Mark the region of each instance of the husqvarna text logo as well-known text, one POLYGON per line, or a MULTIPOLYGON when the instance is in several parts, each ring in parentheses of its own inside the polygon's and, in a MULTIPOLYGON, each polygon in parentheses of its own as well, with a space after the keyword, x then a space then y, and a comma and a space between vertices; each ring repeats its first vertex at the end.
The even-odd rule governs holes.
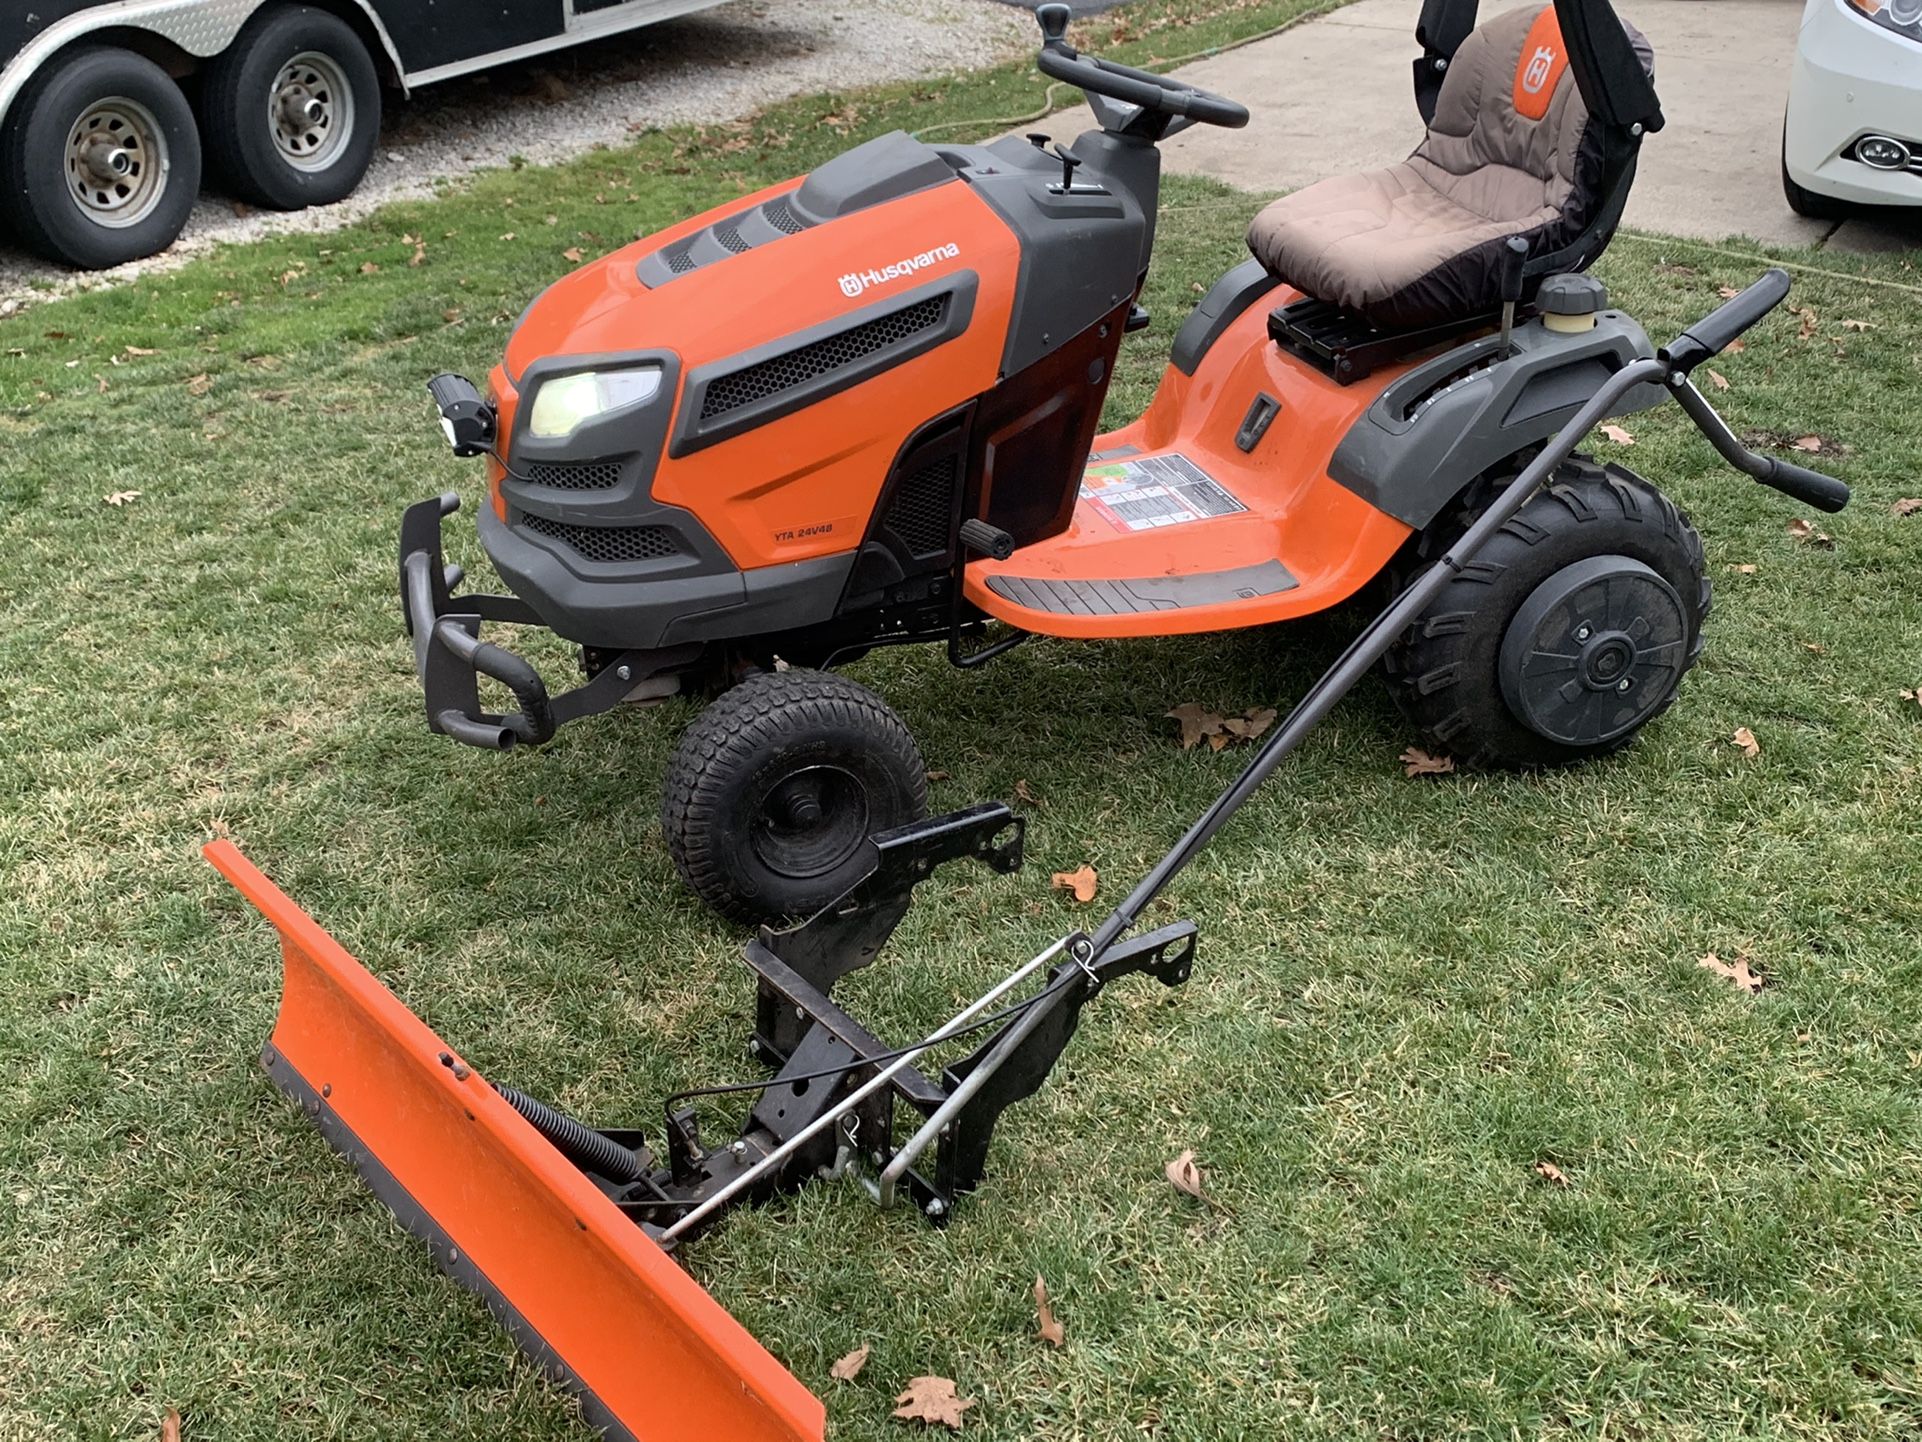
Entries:
POLYGON ((961 252, 957 244, 949 243, 883 267, 848 273, 840 278, 839 283, 842 293, 849 298, 858 298, 869 288, 911 275, 942 262, 958 258, 961 252))
POLYGON ((1539 94, 1552 72, 1558 54, 1552 46, 1542 45, 1537 47, 1524 72, 1522 79, 1522 89, 1529 94, 1539 94))

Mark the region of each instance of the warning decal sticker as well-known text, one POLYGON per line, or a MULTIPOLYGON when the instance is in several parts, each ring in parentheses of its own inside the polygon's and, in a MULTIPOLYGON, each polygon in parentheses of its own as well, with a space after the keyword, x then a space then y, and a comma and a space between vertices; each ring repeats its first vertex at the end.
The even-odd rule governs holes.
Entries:
POLYGON ((1246 507, 1185 456, 1173 454, 1089 465, 1080 488, 1080 499, 1118 529, 1127 532, 1174 526, 1246 511, 1246 507))

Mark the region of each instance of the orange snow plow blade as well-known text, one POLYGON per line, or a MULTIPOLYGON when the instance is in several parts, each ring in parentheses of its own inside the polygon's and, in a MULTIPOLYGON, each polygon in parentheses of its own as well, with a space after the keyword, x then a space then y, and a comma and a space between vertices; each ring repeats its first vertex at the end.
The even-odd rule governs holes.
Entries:
POLYGON ((279 930, 285 986, 278 1020, 262 1060, 273 1081, 301 1107, 409 1231, 427 1243, 442 1269, 482 1297, 524 1350, 577 1391, 588 1418, 609 1437, 637 1442, 817 1442, 824 1437, 824 1405, 366 969, 225 840, 206 846, 205 857, 279 930))

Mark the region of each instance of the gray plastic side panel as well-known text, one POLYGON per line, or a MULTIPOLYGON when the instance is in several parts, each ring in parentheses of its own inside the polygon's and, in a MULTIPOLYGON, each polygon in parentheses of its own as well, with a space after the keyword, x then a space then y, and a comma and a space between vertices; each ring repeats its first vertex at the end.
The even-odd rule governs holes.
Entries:
POLYGON ((1055 193, 1063 172, 1060 161, 1015 138, 980 147, 949 147, 943 152, 975 192, 1013 231, 1021 245, 1016 294, 1001 370, 1004 377, 1015 375, 1100 322, 1138 291, 1152 232, 1152 210, 1158 190, 1158 154, 1150 147, 1119 148, 1097 132, 1078 140, 1072 149, 1085 161, 1076 174, 1077 193, 1055 193))
POLYGON ((904 131, 893 131, 856 147, 818 167, 790 197, 790 205, 800 215, 819 224, 955 179, 955 172, 936 150, 915 140, 904 131))
MULTIPOLYGON (((1446 388, 1411 416, 1417 402, 1465 364, 1493 354, 1499 342, 1491 336, 1455 348, 1419 366, 1388 386, 1339 444, 1328 465, 1331 478, 1376 508, 1417 529, 1428 525, 1471 480, 1526 447, 1548 439, 1569 420, 1609 373, 1655 352, 1641 326, 1620 311, 1604 312, 1593 330, 1575 336, 1549 332, 1538 319, 1515 330, 1516 353, 1507 360, 1446 388)), ((1616 414, 1630 414, 1661 402, 1660 390, 1646 385, 1630 392, 1616 414)))
POLYGON ((1116 580, 1082 581, 1028 578, 1000 575, 990 577, 987 584, 999 596, 1025 608, 1058 615, 1100 615, 1135 614, 1191 608, 1277 594, 1295 588, 1299 583, 1280 561, 1274 560, 1218 572, 1116 580))
POLYGON ((1253 304, 1279 286, 1281 281, 1260 262, 1251 259, 1235 267, 1222 276, 1196 306, 1178 332, 1171 353, 1171 363, 1184 374, 1193 375, 1200 362, 1223 332, 1253 304))
POLYGON ((975 271, 952 272, 929 283, 690 372, 680 406, 670 454, 678 458, 791 413, 888 370, 965 332, 972 318, 979 282, 975 271), (952 297, 941 323, 911 334, 849 364, 827 371, 758 400, 704 420, 702 414, 708 389, 724 377, 830 339, 944 293, 952 297))

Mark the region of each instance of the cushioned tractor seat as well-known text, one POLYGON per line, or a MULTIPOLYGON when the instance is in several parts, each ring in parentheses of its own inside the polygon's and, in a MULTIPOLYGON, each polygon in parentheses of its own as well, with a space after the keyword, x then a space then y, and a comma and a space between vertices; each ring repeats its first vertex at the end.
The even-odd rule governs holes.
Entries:
MULTIPOLYGON (((1386 328, 1412 328, 1485 314, 1499 305, 1502 244, 1513 235, 1528 239, 1531 257, 1559 251, 1577 238, 1602 206, 1603 139, 1570 72, 1553 5, 1512 10, 1490 21, 1463 40, 1446 73, 1426 137, 1407 160, 1377 171, 1327 179, 1274 202, 1255 219, 1248 238, 1252 253, 1285 282, 1386 328)), ((1652 66, 1652 51, 1641 33, 1624 26, 1645 70, 1652 66)))

